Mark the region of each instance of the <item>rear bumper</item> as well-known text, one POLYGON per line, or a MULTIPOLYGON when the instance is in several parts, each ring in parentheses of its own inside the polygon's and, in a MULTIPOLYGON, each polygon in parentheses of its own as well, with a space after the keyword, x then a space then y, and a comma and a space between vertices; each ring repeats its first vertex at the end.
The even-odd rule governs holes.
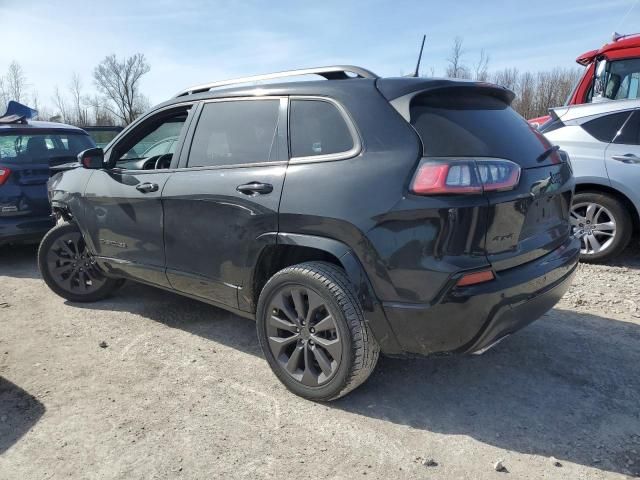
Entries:
POLYGON ((44 234, 55 225, 55 219, 49 215, 34 217, 30 216, 22 217, 14 217, 0 218, 0 245, 11 243, 35 242, 41 239, 44 234))
POLYGON ((554 306, 570 286, 578 262, 580 242, 572 238, 555 250, 532 262, 497 273, 494 281, 458 289, 451 282, 432 304, 383 303, 384 311, 403 353, 425 355, 440 353, 471 353, 481 351, 507 335, 513 333, 537 319, 554 306))

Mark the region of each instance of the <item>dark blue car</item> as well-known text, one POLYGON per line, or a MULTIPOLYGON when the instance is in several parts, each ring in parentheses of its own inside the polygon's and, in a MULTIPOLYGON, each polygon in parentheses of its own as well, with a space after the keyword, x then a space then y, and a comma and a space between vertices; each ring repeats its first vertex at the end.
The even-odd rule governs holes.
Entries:
POLYGON ((63 124, 28 120, 22 115, 6 115, 0 118, 0 244, 28 242, 40 239, 54 224, 47 195, 47 182, 51 174, 52 168, 77 161, 77 154, 86 149, 94 147, 94 142, 88 134, 79 128, 63 124))

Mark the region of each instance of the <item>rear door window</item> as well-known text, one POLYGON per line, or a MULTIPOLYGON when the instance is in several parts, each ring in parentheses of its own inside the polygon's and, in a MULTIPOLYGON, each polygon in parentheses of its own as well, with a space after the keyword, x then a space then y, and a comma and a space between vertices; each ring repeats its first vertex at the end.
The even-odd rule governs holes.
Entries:
POLYGON ((585 131, 598 140, 602 142, 610 143, 614 138, 629 116, 631 112, 625 111, 602 116, 584 123, 582 127, 585 131))
MULTIPOLYGON (((457 91, 457 92, 429 94, 416 97, 412 102, 410 108, 411 122, 422 141, 424 149, 423 156, 442 157, 493 157, 511 160, 526 168, 545 164, 536 161, 538 157, 550 147, 549 142, 506 103, 500 99, 489 95, 457 91)), ((545 162, 549 162, 553 159, 549 158, 545 162)))
POLYGON ((245 100, 214 102, 204 104, 194 135, 188 161, 188 167, 225 166, 267 162, 278 160, 275 149, 280 103, 280 99, 267 99, 265 100, 245 100))
POLYGON ((290 126, 291 157, 310 157, 326 155, 346 154, 354 149, 355 144, 354 139, 345 119, 336 106, 329 102, 321 100, 299 99, 291 101, 290 126))

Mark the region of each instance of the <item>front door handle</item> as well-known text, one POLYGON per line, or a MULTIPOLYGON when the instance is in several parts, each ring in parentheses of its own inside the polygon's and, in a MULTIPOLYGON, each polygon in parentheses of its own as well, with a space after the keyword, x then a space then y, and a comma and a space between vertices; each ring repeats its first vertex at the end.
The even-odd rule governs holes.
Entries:
POLYGON ((143 193, 147 193, 154 192, 158 191, 159 187, 158 184, 148 182, 137 185, 136 188, 137 190, 143 193))
POLYGON ((621 155, 616 155, 612 156, 612 159, 618 161, 629 164, 640 164, 640 157, 639 157, 634 154, 628 153, 629 154, 621 155))
POLYGON ((273 190, 273 185, 267 183, 255 182, 251 182, 251 183, 240 185, 236 188, 237 191, 244 194, 249 195, 270 194, 273 190))

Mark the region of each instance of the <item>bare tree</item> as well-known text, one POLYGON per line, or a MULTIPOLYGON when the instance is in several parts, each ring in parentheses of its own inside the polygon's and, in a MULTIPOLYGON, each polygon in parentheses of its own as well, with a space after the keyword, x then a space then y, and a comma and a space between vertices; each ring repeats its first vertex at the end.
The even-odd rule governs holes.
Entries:
POLYGON ((115 125, 115 120, 113 114, 107 109, 105 98, 95 93, 93 96, 86 96, 83 100, 84 104, 92 110, 92 121, 94 125, 99 125, 104 126, 111 125, 115 125))
POLYGON ((517 86, 519 77, 519 71, 515 68, 505 68, 505 69, 498 71, 493 74, 492 82, 511 90, 515 91, 517 86))
POLYGON ((478 81, 487 81, 489 76, 488 73, 488 66, 490 58, 484 49, 484 48, 480 50, 480 54, 478 62, 474 66, 474 79, 478 81))
POLYGON ((58 112, 58 117, 59 115, 61 121, 65 123, 69 123, 70 119, 68 113, 66 101, 63 94, 62 94, 59 89, 57 85, 54 90, 54 95, 52 99, 55 106, 58 112))
POLYGON ((453 44, 450 55, 447 59, 449 63, 446 72, 447 77, 452 78, 468 78, 469 74, 468 68, 462 63, 462 58, 464 54, 463 43, 462 37, 456 37, 453 44))
POLYGON ((146 101, 139 91, 139 83, 142 76, 150 71, 150 67, 143 54, 138 53, 121 61, 114 55, 107 56, 94 70, 94 79, 98 90, 106 96, 113 105, 105 106, 125 124, 129 124, 141 113, 146 101))
POLYGON ((6 83, 4 77, 0 75, 0 110, 1 108, 0 114, 4 112, 8 103, 10 99, 9 98, 8 91, 6 87, 6 83))
POLYGON ((72 75, 68 88, 72 98, 74 111, 73 116, 73 123, 79 126, 87 126, 87 115, 82 103, 82 84, 80 76, 75 71, 72 75))
POLYGON ((22 68, 18 62, 14 61, 10 64, 4 83, 9 99, 17 101, 17 102, 26 101, 26 95, 28 86, 26 77, 22 68))

